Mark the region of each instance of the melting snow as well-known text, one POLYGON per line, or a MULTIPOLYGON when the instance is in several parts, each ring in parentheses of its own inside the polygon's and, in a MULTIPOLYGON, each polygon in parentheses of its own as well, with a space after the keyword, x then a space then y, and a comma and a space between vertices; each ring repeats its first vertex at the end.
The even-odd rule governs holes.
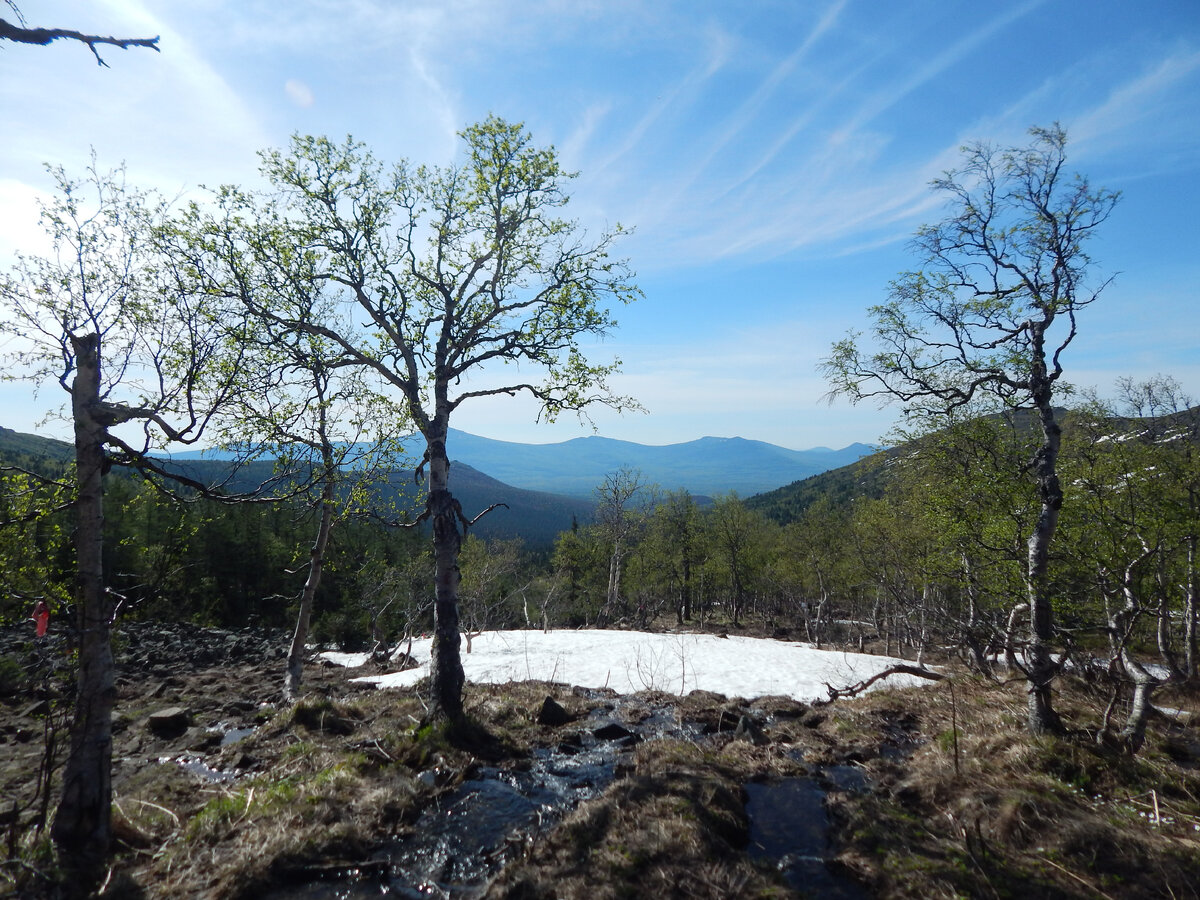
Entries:
MULTIPOLYGON (((651 689, 680 694, 699 689, 747 699, 767 695, 786 695, 805 702, 828 696, 827 684, 840 688, 852 685, 904 660, 888 657, 818 649, 800 643, 734 636, 725 638, 707 634, 671 634, 599 630, 515 630, 487 632, 474 637, 468 654, 464 638, 462 660, 467 680, 478 683, 503 683, 526 680, 545 680, 592 688, 610 688, 621 694, 651 689)), ((411 655, 421 664, 415 669, 354 679, 384 687, 409 687, 428 674, 431 639, 413 640, 411 655)), ((361 665, 366 655, 325 653, 324 657, 342 665, 361 665)), ((896 674, 886 681, 891 685, 928 684, 924 679, 896 674)))

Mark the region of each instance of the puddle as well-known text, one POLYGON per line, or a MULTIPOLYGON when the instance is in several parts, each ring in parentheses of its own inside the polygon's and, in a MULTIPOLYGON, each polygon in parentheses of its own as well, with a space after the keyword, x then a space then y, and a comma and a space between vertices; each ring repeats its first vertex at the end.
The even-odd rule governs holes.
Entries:
POLYGON ((753 858, 774 860, 792 888, 825 898, 836 900, 867 900, 869 895, 857 883, 832 873, 826 865, 829 823, 824 804, 825 792, 814 778, 796 777, 745 785, 748 799, 746 809, 750 824, 748 853, 753 858))
POLYGON ((251 735, 256 731, 256 727, 255 726, 245 727, 228 728, 224 730, 219 746, 226 746, 240 741, 251 735))

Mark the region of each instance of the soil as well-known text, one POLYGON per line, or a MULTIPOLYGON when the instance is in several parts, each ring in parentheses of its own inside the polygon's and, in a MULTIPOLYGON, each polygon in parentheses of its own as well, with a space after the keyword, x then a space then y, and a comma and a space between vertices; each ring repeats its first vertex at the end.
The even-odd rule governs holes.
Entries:
MULTIPOLYGON (((491 897, 536 898, 812 896, 919 897, 1200 897, 1200 695, 1179 691, 1160 700, 1179 712, 1155 719, 1145 746, 1136 758, 1101 747, 1087 731, 1046 739, 1025 735, 1021 687, 958 673, 938 686, 881 691, 820 707, 772 697, 751 702, 698 691, 685 697, 651 693, 624 697, 557 684, 467 685, 468 729, 424 727, 421 692, 376 689, 350 680, 364 672, 311 662, 305 669, 305 699, 291 708, 280 703, 287 634, 141 625, 126 628, 118 639, 118 702, 114 725, 114 863, 98 893, 109 898, 364 896, 395 890, 379 848, 414 832, 422 813, 480 771, 528 771, 535 753, 569 752, 585 738, 627 743, 615 781, 549 826, 510 836, 504 860, 479 893, 491 897), (816 860, 821 879, 800 861, 755 853, 747 801, 792 780, 822 797, 829 832, 816 860), (687 733, 642 741, 642 730, 665 717, 687 733), (617 728, 604 738, 589 736, 597 714, 617 728)), ((60 763, 71 690, 62 641, 11 629, 0 633, 0 836, 7 844, 0 867, 0 896, 69 896, 40 823, 53 806, 34 793, 48 734, 54 734, 60 763)), ((1069 721, 1087 723, 1102 714, 1106 699, 1092 685, 1063 682, 1059 702, 1069 721)))

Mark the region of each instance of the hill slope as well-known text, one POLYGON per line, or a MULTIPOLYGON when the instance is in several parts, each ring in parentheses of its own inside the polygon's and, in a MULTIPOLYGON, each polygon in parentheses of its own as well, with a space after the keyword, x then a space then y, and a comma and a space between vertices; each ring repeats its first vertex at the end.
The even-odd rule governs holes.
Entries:
POLYGON ((891 451, 874 454, 844 466, 814 475, 777 489, 752 496, 746 500, 746 506, 760 512, 780 524, 787 524, 800 518, 811 505, 823 497, 828 497, 835 507, 847 506, 858 497, 881 498, 886 485, 887 473, 886 461, 891 458, 891 451))
MULTIPOLYGON (((688 442, 665 445, 648 445, 592 435, 550 444, 530 444, 495 440, 450 428, 447 445, 450 457, 513 487, 590 499, 595 488, 610 474, 624 467, 640 470, 646 480, 666 490, 686 489, 696 496, 717 495, 733 490, 744 496, 770 490, 820 472, 846 465, 872 452, 872 447, 857 442, 839 450, 822 447, 799 451, 748 439, 707 437, 688 442)), ((230 457, 218 451, 190 451, 174 455, 174 459, 217 459, 230 457)), ((422 445, 418 438, 406 442, 414 449, 422 445)))
POLYGON ((0 463, 20 467, 43 474, 59 471, 74 460, 75 454, 74 447, 68 443, 35 435, 17 432, 0 426, 0 463))

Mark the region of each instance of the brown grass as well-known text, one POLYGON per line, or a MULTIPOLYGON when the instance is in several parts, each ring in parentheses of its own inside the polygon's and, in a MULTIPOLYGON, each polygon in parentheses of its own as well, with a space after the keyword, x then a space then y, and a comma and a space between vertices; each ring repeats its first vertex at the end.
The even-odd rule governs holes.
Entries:
MULTIPOLYGON (((953 711, 949 685, 872 695, 835 709, 829 727, 851 746, 868 743, 872 735, 896 736, 895 715, 902 708, 909 751, 898 757, 877 756, 865 763, 878 788, 867 794, 837 796, 832 808, 845 843, 841 861, 881 897, 1200 897, 1200 771, 1195 760, 1182 766, 1165 752, 1181 726, 1160 723, 1140 755, 1132 758, 1101 747, 1086 727, 1065 736, 1029 737, 1023 730, 1024 697, 1020 685, 999 685, 962 675, 956 677, 953 711), (955 764, 953 720, 957 725, 958 760, 955 764)), ((1064 683, 1059 698, 1070 722, 1095 724, 1100 710, 1085 685, 1064 683)))

